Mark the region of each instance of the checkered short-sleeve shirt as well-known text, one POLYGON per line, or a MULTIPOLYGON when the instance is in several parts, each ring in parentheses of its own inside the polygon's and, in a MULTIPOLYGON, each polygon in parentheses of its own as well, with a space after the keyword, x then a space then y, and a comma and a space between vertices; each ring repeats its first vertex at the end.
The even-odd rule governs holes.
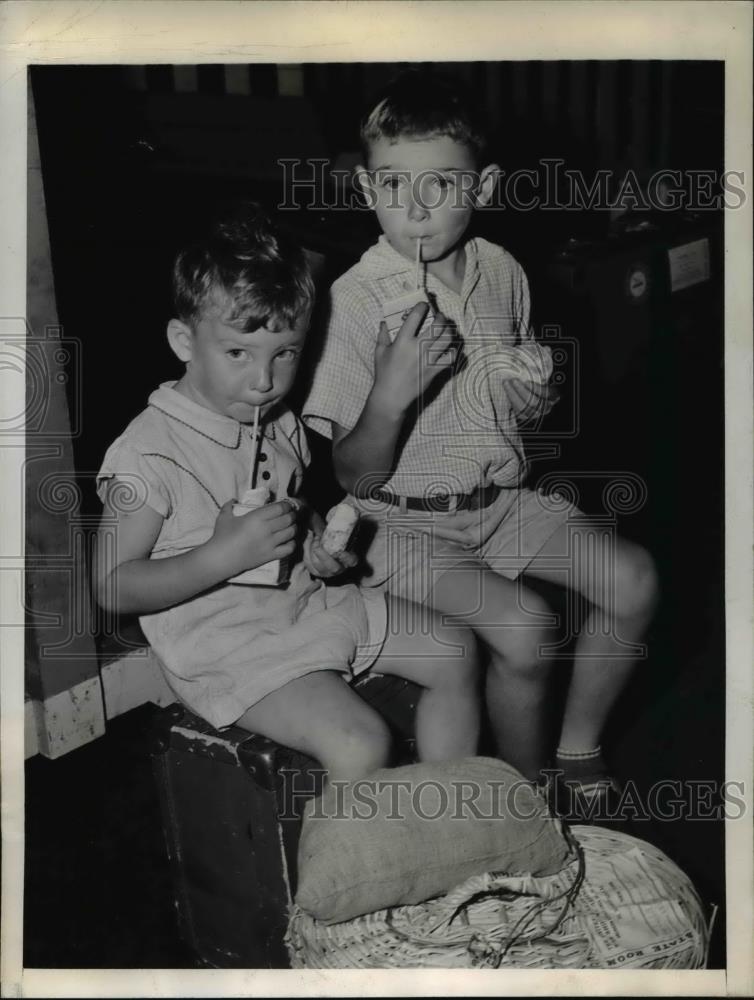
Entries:
MULTIPOLYGON (((416 496, 434 492, 467 492, 480 485, 518 486, 526 469, 520 433, 504 382, 511 377, 545 383, 552 372, 550 350, 534 341, 529 323, 530 305, 528 283, 523 269, 506 250, 477 237, 466 243, 466 271, 460 296, 427 272, 426 288, 442 313, 454 322, 463 346, 450 377, 441 375, 417 406, 410 431, 405 437, 393 475, 383 487, 403 496, 416 496)), ((305 424, 331 438, 333 422, 350 431, 358 420, 374 381, 374 351, 385 303, 413 289, 414 264, 395 251, 383 236, 332 287, 326 342, 303 413, 305 424)))

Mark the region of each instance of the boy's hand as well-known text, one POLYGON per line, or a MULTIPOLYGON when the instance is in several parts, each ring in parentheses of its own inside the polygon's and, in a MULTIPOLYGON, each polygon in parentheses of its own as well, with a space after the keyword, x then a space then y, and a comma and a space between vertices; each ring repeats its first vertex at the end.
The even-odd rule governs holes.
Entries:
POLYGON ((358 561, 357 555, 347 550, 337 556, 333 556, 325 551, 321 544, 321 533, 316 535, 313 531, 308 533, 304 543, 303 561, 311 575, 325 579, 339 575, 347 569, 354 567, 358 561))
POLYGON ((222 567, 227 579, 246 570, 253 569, 275 559, 283 559, 292 554, 296 546, 297 524, 297 512, 290 503, 284 500, 269 504, 239 516, 233 515, 233 506, 237 501, 232 500, 223 505, 216 520, 213 535, 207 544, 222 567))
POLYGON ((321 544, 321 540, 325 527, 325 522, 319 513, 312 508, 308 509, 309 528, 303 545, 303 563, 312 576, 323 578, 329 578, 338 575, 357 564, 358 560, 357 556, 347 550, 336 557, 324 550, 321 544))
POLYGON ((385 322, 381 323, 375 350, 375 382, 373 392, 389 407, 403 413, 426 390, 434 379, 455 361, 455 352, 453 345, 455 332, 454 325, 440 313, 436 313, 433 322, 417 335, 425 318, 430 305, 422 302, 412 308, 392 343, 385 322))

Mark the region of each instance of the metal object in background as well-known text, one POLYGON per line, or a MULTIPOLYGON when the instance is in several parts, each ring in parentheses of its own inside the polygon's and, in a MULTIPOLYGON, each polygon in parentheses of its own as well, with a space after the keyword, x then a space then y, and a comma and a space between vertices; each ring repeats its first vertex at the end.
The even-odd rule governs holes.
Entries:
POLYGON ((594 242, 572 241, 558 252, 553 262, 552 277, 569 298, 580 301, 583 318, 591 317, 591 346, 607 389, 624 380, 650 371, 653 354, 658 350, 689 350, 700 346, 722 351, 722 315, 715 315, 715 299, 721 284, 721 234, 716 218, 686 216, 662 227, 648 222, 631 231, 611 234, 608 239, 594 242), (678 339, 663 344, 663 336, 678 339), (717 327, 709 326, 717 318, 717 327))

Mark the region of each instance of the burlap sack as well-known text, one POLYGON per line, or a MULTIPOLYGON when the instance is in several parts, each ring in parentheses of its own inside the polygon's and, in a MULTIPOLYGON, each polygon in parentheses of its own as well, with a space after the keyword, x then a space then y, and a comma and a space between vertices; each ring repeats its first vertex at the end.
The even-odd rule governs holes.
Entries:
POLYGON ((495 871, 471 877, 445 895, 422 903, 386 909, 335 924, 323 923, 293 906, 286 940, 292 968, 343 969, 417 968, 638 969, 696 969, 705 967, 710 930, 702 904, 689 878, 657 847, 625 834, 596 827, 578 826, 570 831, 576 852, 566 866, 551 876, 505 875, 495 871))
POLYGON ((441 764, 419 764, 378 771, 363 781, 328 785, 323 796, 307 804, 298 854, 299 884, 295 903, 316 919, 331 924, 391 906, 418 903, 444 893, 471 876, 491 870, 512 874, 546 875, 558 871, 567 863, 569 850, 559 821, 550 816, 545 801, 517 771, 497 759, 474 757, 441 764))

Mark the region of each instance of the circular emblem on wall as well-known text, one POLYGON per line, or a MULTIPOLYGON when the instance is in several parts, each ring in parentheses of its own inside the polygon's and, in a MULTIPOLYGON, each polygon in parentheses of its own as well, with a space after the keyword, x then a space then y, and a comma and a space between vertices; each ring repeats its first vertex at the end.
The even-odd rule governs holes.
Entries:
POLYGON ((628 296, 633 302, 639 302, 646 298, 648 294, 650 283, 649 275, 646 267, 642 264, 635 263, 630 266, 627 273, 626 282, 626 288, 628 296))

